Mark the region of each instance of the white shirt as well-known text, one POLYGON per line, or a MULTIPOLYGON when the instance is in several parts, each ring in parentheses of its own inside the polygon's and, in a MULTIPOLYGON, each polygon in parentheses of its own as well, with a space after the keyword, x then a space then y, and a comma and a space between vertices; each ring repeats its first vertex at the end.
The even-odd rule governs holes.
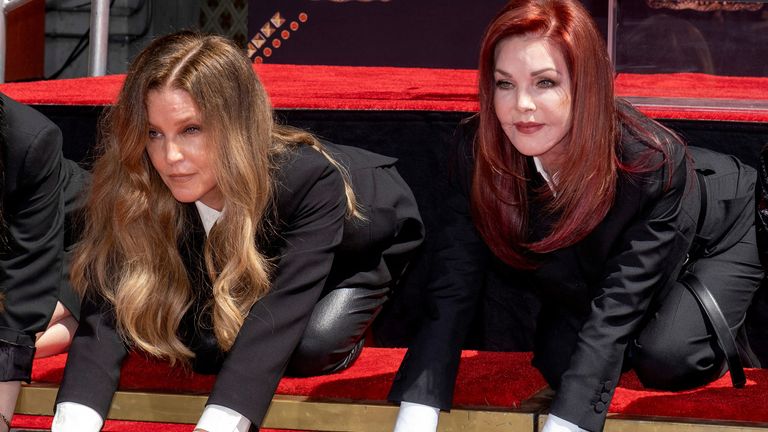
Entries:
MULTIPOLYGON (((97 432, 102 428, 104 421, 98 413, 90 407, 74 402, 64 402, 57 404, 51 432, 97 432)), ((227 407, 212 404, 206 406, 195 428, 211 432, 248 432, 251 422, 239 413, 227 407)), ((196 200, 195 204, 201 219, 206 235, 208 235, 212 227, 220 217, 222 213, 196 200)))
POLYGON ((207 237, 212 227, 217 221, 221 217, 222 212, 212 208, 199 201, 196 201, 195 204, 202 222, 207 237))
POLYGON ((547 172, 543 166, 539 158, 533 156, 533 161, 536 169, 539 174, 544 178, 553 194, 556 194, 555 187, 554 189, 555 182, 551 176, 547 172))

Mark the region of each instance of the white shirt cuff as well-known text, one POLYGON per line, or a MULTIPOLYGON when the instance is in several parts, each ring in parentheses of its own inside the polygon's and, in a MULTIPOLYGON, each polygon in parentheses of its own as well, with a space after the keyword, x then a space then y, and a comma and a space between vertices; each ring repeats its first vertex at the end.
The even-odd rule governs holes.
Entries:
POLYGON ((251 422, 241 414, 229 408, 219 405, 212 404, 206 406, 196 426, 196 429, 202 429, 209 432, 248 432, 251 422))
POLYGON ((436 431, 439 417, 439 409, 430 406, 408 402, 401 402, 396 423, 394 428, 394 432, 432 432, 436 431))
POLYGON ((56 405, 56 410, 51 429, 52 432, 97 432, 101 430, 104 421, 98 413, 93 409, 85 405, 73 402, 62 402, 56 405))
POLYGON ((581 428, 575 424, 568 421, 560 418, 552 414, 548 414, 547 419, 543 428, 542 432, 587 432, 586 430, 581 428))

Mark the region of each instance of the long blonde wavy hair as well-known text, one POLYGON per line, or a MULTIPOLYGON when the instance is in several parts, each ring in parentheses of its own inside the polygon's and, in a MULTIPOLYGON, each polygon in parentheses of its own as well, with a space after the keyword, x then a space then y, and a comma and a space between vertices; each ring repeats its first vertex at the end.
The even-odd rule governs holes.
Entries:
POLYGON ((137 56, 129 67, 125 81, 115 104, 107 110, 101 120, 99 141, 101 156, 94 166, 85 233, 75 255, 72 272, 73 284, 83 296, 98 295, 113 307, 118 331, 126 342, 154 356, 185 362, 195 356, 179 338, 177 332, 183 316, 192 305, 194 294, 178 248, 178 242, 186 228, 183 205, 175 200, 152 165, 145 149, 148 139, 147 93, 153 89, 170 88, 185 90, 197 104, 211 138, 218 186, 224 198, 225 211, 207 238, 204 253, 206 269, 212 282, 212 301, 210 305, 214 332, 221 350, 230 350, 251 306, 269 290, 271 264, 256 245, 267 235, 273 189, 273 161, 289 147, 302 144, 311 145, 320 151, 342 172, 347 186, 348 214, 356 214, 356 205, 346 172, 311 134, 275 124, 267 95, 242 51, 226 38, 189 32, 182 32, 157 38, 137 56))

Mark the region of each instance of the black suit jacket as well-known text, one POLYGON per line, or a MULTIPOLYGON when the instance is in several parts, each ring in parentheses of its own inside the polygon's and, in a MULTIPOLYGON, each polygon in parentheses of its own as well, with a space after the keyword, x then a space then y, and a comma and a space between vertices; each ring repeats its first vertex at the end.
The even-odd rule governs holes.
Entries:
MULTIPOLYGON (((585 238, 574 245, 545 255, 541 266, 531 274, 533 287, 541 300, 542 306, 537 325, 533 362, 552 386, 558 390, 550 412, 589 430, 601 430, 614 388, 620 375, 626 346, 641 326, 650 303, 675 281, 695 234, 700 203, 693 168, 682 145, 672 145, 669 161, 663 162, 658 152, 649 152, 649 147, 624 127, 620 147, 620 157, 625 163, 651 155, 648 165, 655 168, 643 173, 620 173, 615 202, 602 222, 585 238)), ((443 245, 437 252, 435 277, 430 286, 434 313, 424 324, 411 344, 389 395, 391 400, 416 402, 449 410, 461 347, 481 293, 482 274, 495 260, 472 224, 468 200, 472 161, 471 143, 474 131, 465 132, 458 154, 456 190, 448 199, 446 229, 439 240, 443 245)), ((532 239, 549 230, 548 218, 531 206, 532 239)), ((532 194, 543 183, 531 163, 529 167, 532 194)))
MULTIPOLYGON (((342 177, 317 150, 303 146, 289 153, 280 163, 275 204, 277 235, 260 247, 277 261, 271 291, 253 306, 230 351, 225 355, 218 352, 211 331, 205 329, 206 318, 194 314, 211 297, 210 286, 201 257, 205 235, 193 204, 188 205, 189 233, 179 246, 199 300, 184 321, 179 334, 199 358, 194 362, 198 369, 210 371, 221 368, 207 403, 222 405, 241 413, 257 426, 262 420, 292 352, 300 340, 312 310, 323 290, 343 286, 380 286, 391 283, 394 262, 388 260, 416 247, 423 237, 423 229, 411 192, 393 170, 394 159, 353 148, 325 144, 348 169, 367 219, 363 222, 345 220, 346 202, 342 177), (355 255, 357 260, 343 259, 355 255)), ((92 407, 105 418, 119 379, 120 367, 128 349, 115 330, 114 317, 108 306, 86 302, 83 307, 81 323, 70 351, 64 378, 56 402, 73 401, 92 407)))
MULTIPOLYGON (((0 242, 0 290, 4 297, 4 311, 0 312, 0 381, 30 380, 36 333, 45 329, 58 300, 63 295, 72 298, 68 286, 65 260, 65 222, 68 197, 80 189, 78 167, 61 156, 62 138, 59 128, 37 111, 0 94, 0 100, 4 106, 6 126, 2 145, 3 179, 3 212, 5 239, 0 242)), ((77 302, 67 304, 77 317, 77 302)))

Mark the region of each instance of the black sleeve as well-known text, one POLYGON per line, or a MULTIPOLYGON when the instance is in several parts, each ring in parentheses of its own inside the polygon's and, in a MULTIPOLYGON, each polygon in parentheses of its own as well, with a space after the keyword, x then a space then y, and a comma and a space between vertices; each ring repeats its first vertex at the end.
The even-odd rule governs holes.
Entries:
POLYGON ((443 409, 450 409, 462 346, 478 306, 485 274, 490 257, 490 252, 474 226, 470 214, 469 187, 471 180, 472 162, 471 143, 475 129, 469 128, 460 131, 456 146, 451 155, 446 174, 449 179, 448 190, 441 211, 444 217, 441 231, 435 234, 435 250, 429 251, 433 256, 432 275, 427 294, 427 314, 409 348, 397 374, 389 395, 390 400, 418 403, 443 409))
POLYGON ((63 402, 76 402, 92 408, 104 419, 106 419, 113 396, 118 387, 122 363, 129 351, 116 331, 114 313, 107 302, 87 298, 83 301, 79 325, 68 354, 67 362, 62 383, 56 399, 56 404, 63 402))
POLYGON ((261 423, 290 356, 300 340, 312 311, 320 296, 333 262, 335 249, 342 239, 346 202, 341 175, 316 150, 304 149, 285 173, 282 188, 278 195, 279 217, 283 227, 280 232, 282 241, 271 291, 252 307, 219 374, 207 403, 225 406, 245 416, 256 426, 261 423))
POLYGON ((762 150, 759 159, 758 174, 758 181, 756 191, 756 198, 757 208, 756 219, 757 241, 760 260, 764 267, 768 265, 768 143, 762 150))
MULTIPOLYGON (((7 225, 7 237, 0 253, 0 292, 3 297, 0 313, 0 358, 6 358, 13 361, 0 362, 0 381, 21 380, 29 381, 34 353, 35 333, 45 329, 56 304, 63 271, 64 216, 62 192, 62 176, 61 133, 55 125, 37 113, 35 119, 30 112, 23 111, 8 119, 15 122, 18 116, 20 124, 9 124, 5 172, 6 187, 3 206, 3 216, 7 225)), ((20 109, 33 111, 25 106, 20 109)))
POLYGON ((696 223, 694 215, 687 214, 682 204, 687 193, 697 193, 687 181, 691 172, 682 146, 676 146, 671 155, 671 162, 644 181, 633 182, 634 188, 618 189, 616 201, 631 200, 642 202, 643 211, 626 226, 612 248, 612 253, 605 264, 601 280, 597 284, 589 316, 578 333, 578 339, 567 370, 563 374, 560 387, 551 407, 550 412, 587 430, 601 430, 607 413, 607 409, 620 376, 626 346, 643 319, 655 293, 670 280, 685 258, 696 223), (680 227, 691 227, 686 235, 680 227))

